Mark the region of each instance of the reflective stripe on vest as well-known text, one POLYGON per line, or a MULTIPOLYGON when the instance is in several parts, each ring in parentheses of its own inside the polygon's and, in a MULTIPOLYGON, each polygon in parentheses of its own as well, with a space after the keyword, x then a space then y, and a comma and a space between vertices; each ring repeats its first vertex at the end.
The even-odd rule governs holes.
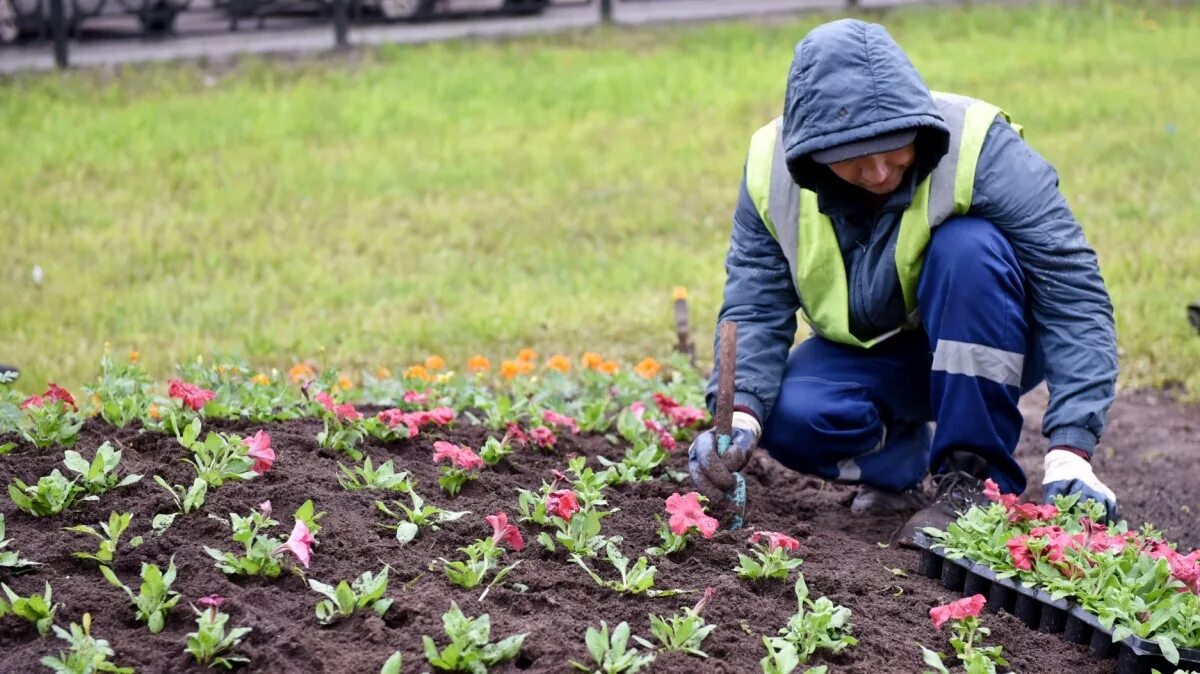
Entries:
POLYGON ((849 329, 849 294, 844 262, 831 219, 819 212, 816 193, 797 186, 786 168, 779 117, 757 131, 752 138, 746 166, 746 187, 764 224, 780 245, 787 260, 802 307, 802 316, 819 335, 836 342, 867 348, 918 322, 916 290, 931 229, 954 215, 966 214, 972 201, 975 170, 989 128, 998 115, 1011 123, 1007 114, 992 104, 962 96, 934 92, 934 99, 951 133, 948 151, 928 177, 917 186, 912 202, 902 217, 894 259, 908 317, 906 324, 868 341, 858 340, 849 329))

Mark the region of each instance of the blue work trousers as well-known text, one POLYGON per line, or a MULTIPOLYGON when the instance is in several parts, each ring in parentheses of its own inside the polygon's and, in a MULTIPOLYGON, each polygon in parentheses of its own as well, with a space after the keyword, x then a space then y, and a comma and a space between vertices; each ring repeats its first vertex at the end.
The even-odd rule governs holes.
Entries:
POLYGON ((1018 396, 1043 380, 1042 356, 1031 335, 1023 275, 1010 244, 992 223, 975 217, 957 217, 933 229, 917 290, 922 329, 906 330, 868 349, 840 344, 815 335, 797 345, 789 355, 778 399, 764 426, 760 443, 775 459, 791 469, 831 480, 865 484, 892 492, 917 486, 927 473, 943 470, 949 454, 964 449, 982 457, 1003 492, 1022 493, 1026 478, 1013 456, 1022 425, 1018 396))

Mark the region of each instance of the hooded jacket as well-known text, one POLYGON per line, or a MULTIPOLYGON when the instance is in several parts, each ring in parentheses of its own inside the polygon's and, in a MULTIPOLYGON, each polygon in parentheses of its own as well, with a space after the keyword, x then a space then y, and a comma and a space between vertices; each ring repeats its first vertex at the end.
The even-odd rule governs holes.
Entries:
MULTIPOLYGON (((788 78, 781 128, 788 170, 797 184, 818 193, 818 208, 832 220, 846 267, 851 332, 867 340, 900 325, 906 316, 893 253, 901 217, 911 201, 916 186, 947 152, 949 132, 921 75, 882 26, 846 19, 816 27, 797 45, 788 78), (909 128, 917 130, 915 164, 877 212, 860 189, 838 179, 827 167, 811 160, 812 152, 909 128)), ((1097 259, 1059 189, 1057 172, 1000 117, 990 127, 976 169, 973 199, 968 213, 991 221, 1010 241, 1025 276, 1034 343, 1043 353, 1051 399, 1042 426, 1051 446, 1066 445, 1092 452, 1102 432, 1115 392, 1117 361, 1112 306, 1099 271, 1097 259)), ((765 421, 775 403, 790 346, 794 341, 800 304, 784 253, 761 220, 743 178, 726 262, 727 280, 719 320, 734 320, 740 325, 735 403, 765 421)), ((715 373, 706 391, 710 409, 715 404, 715 373)))

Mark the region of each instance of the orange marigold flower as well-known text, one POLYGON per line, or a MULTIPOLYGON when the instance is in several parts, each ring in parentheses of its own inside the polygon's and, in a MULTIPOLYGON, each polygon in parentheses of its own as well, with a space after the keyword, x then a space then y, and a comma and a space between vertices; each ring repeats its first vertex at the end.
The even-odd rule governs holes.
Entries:
POLYGON ((688 295, 687 288, 682 286, 678 286, 673 288, 672 293, 672 297, 673 301, 686 300, 688 295))
POLYGON ((292 383, 300 383, 313 380, 316 376, 314 369, 309 365, 305 363, 301 363, 295 365, 289 369, 289 378, 292 383))
POLYGON ((535 350, 528 348, 522 348, 517 355, 517 360, 525 362, 531 362, 537 360, 538 354, 535 350))
POLYGON ((252 377, 250 382, 257 384, 265 386, 270 384, 270 380, 264 373, 259 373, 252 377))
POLYGON ((605 374, 611 375, 616 374, 619 370, 619 364, 614 360, 606 360, 598 365, 596 369, 605 374))
POLYGON ((466 365, 469 372, 484 372, 490 369, 490 361, 485 357, 481 355, 476 355, 468 358, 466 365))
POLYGON ((564 373, 569 373, 571 369, 571 362, 567 357, 560 354, 556 354, 547 360, 546 367, 564 373))
POLYGON ((506 380, 510 380, 516 377, 520 372, 520 368, 516 361, 504 360, 500 367, 500 375, 506 380))
POLYGON ((592 369, 599 369, 604 360, 598 353, 592 352, 585 352, 583 355, 581 360, 584 367, 592 369))
POLYGON ((352 388, 353 384, 351 380, 347 377, 343 375, 339 377, 338 382, 338 386, 343 390, 348 390, 352 388))
POLYGON ((158 404, 152 404, 148 409, 147 413, 150 418, 157 420, 161 419, 161 414, 160 409, 158 404))
POLYGON ((392 377, 392 372, 387 368, 382 366, 376 369, 376 377, 382 379, 387 379, 392 377))
POLYGON ((648 379, 655 377, 661 370, 661 366, 659 362, 653 358, 646 357, 635 366, 634 371, 641 377, 648 379))
POLYGON ((424 365, 414 365, 405 370, 404 377, 414 379, 419 379, 423 381, 429 381, 431 377, 427 369, 424 365))
POLYGON ((446 365, 445 360, 440 356, 435 354, 426 358, 424 364, 426 369, 430 371, 436 371, 444 369, 446 365))
POLYGON ((140 358, 140 353, 136 349, 132 349, 129 354, 129 362, 132 364, 137 364, 140 358))

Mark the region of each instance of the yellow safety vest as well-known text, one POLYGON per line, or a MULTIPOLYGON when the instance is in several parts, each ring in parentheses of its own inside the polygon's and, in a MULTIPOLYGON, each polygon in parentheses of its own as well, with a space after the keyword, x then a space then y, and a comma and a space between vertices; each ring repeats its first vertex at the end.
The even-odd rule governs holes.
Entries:
POLYGON ((904 325, 865 342, 852 335, 849 323, 849 297, 845 265, 831 219, 819 211, 816 192, 798 187, 786 168, 779 117, 761 128, 752 137, 746 167, 746 188, 770 234, 779 242, 786 258, 803 308, 800 313, 818 335, 839 343, 868 348, 918 323, 916 290, 931 229, 954 215, 966 214, 972 202, 975 170, 989 128, 998 114, 1011 123, 1010 117, 999 108, 983 101, 934 91, 934 99, 950 130, 949 150, 934 170, 917 186, 912 202, 902 217, 894 258, 908 318, 904 325))

